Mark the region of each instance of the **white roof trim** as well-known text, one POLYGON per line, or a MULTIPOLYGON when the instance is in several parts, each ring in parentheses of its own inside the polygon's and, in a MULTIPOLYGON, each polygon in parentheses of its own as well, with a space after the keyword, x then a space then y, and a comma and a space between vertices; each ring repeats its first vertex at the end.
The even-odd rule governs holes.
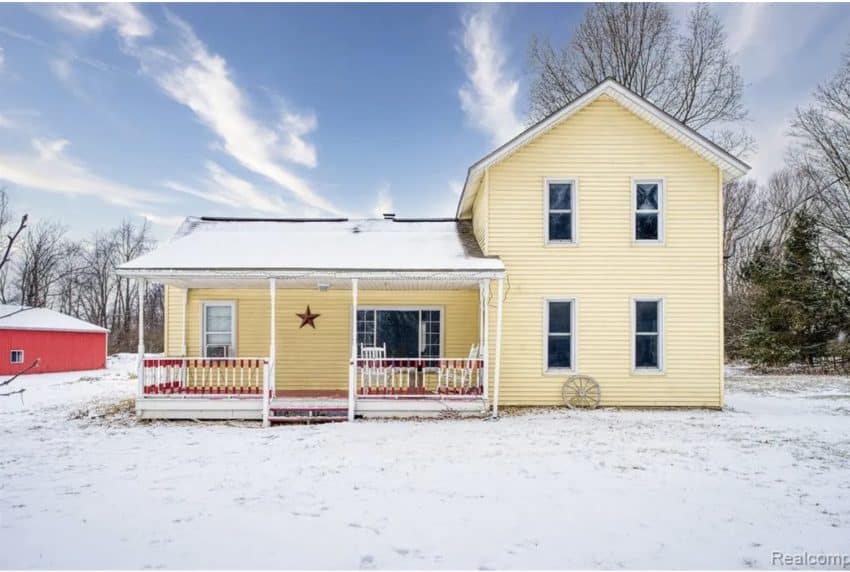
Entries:
POLYGON ((484 171, 491 166, 509 156, 520 148, 585 107, 601 96, 607 95, 675 140, 680 142, 722 170, 725 178, 733 179, 744 175, 751 168, 747 164, 646 100, 612 79, 607 79, 563 108, 524 131, 471 166, 468 171, 457 209, 457 218, 468 212, 484 171))
POLYGON ((109 333, 108 329, 84 321, 46 308, 12 305, 0 305, 0 330, 22 330, 91 333, 109 333))
POLYGON ((313 278, 348 279, 354 278, 392 280, 430 280, 459 281, 486 278, 497 278, 506 276, 504 270, 393 270, 325 270, 321 269, 287 270, 264 269, 248 270, 218 269, 191 270, 179 269, 127 269, 119 268, 116 274, 127 277, 138 277, 156 280, 173 279, 206 279, 213 278, 235 280, 276 278, 281 280, 313 278))

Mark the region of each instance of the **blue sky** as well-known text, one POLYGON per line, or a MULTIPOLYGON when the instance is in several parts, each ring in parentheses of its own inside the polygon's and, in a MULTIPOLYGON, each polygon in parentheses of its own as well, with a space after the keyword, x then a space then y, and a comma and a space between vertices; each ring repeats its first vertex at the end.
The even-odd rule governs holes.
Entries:
MULTIPOLYGON (((292 216, 370 216, 390 209, 402 216, 452 216, 467 166, 519 130, 525 120, 529 76, 525 73, 528 42, 533 33, 566 43, 585 8, 581 5, 198 5, 64 5, 0 5, 0 179, 9 191, 15 208, 35 218, 61 219, 76 237, 116 224, 122 217, 149 217, 159 238, 167 237, 185 215, 292 216)), ((746 98, 759 151, 747 158, 761 179, 782 164, 788 120, 796 105, 805 104, 814 86, 833 75, 850 38, 850 6, 844 5, 714 5, 726 25, 729 41, 747 84, 746 98)), ((674 5, 674 13, 683 16, 688 6, 674 5)))

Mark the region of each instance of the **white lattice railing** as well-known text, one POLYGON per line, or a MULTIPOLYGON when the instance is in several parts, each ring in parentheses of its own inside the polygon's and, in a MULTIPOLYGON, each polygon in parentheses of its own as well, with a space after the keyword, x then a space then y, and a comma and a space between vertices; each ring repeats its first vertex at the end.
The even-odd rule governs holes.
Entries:
POLYGON ((228 358, 155 358, 145 357, 140 372, 140 389, 143 396, 168 395, 216 395, 239 396, 261 396, 263 392, 264 379, 268 372, 268 359, 260 357, 228 358))
POLYGON ((357 393, 361 395, 432 395, 437 394, 460 395, 483 395, 484 361, 480 358, 434 358, 412 359, 373 359, 357 358, 357 393))

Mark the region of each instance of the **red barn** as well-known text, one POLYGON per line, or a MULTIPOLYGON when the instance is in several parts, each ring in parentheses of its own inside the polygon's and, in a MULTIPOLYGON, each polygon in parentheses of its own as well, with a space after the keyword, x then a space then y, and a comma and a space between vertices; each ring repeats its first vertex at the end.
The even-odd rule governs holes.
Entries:
POLYGON ((0 304, 0 376, 17 373, 31 366, 35 360, 39 360, 38 364, 27 373, 41 373, 101 369, 106 367, 107 340, 108 330, 70 316, 44 308, 35 308, 0 304))

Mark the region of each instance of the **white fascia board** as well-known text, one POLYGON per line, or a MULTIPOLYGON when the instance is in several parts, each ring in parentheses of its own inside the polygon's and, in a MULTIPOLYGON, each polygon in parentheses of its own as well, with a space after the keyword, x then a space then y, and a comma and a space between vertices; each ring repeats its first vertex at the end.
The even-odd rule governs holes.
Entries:
POLYGON ((154 279, 171 279, 175 278, 192 279, 207 279, 211 278, 230 279, 263 279, 276 278, 281 280, 312 277, 319 278, 348 279, 355 278, 391 280, 395 279, 402 280, 469 280, 504 277, 506 273, 504 269, 496 270, 447 270, 443 269, 427 270, 380 270, 366 271, 362 270, 342 271, 315 269, 317 270, 219 270, 215 269, 203 270, 159 269, 120 269, 116 272, 121 276, 154 279))

